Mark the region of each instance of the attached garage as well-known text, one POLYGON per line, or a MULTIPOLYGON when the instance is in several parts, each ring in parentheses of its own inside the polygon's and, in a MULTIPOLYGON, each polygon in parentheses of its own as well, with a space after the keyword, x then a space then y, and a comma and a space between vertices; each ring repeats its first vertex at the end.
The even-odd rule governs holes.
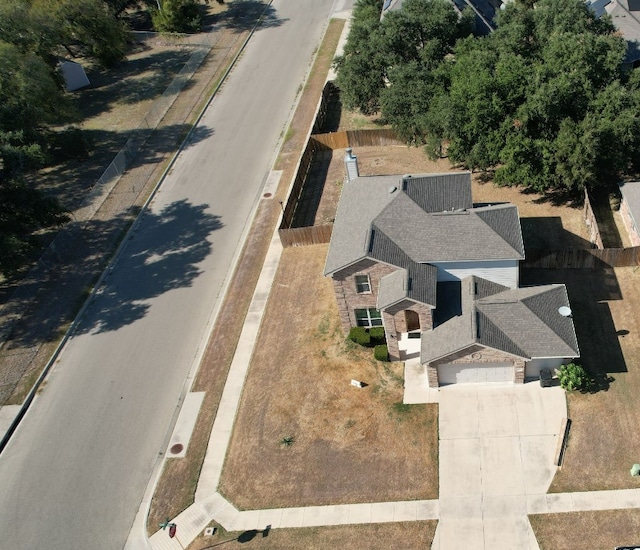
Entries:
POLYGON ((514 363, 497 362, 495 363, 450 363, 437 366, 439 386, 459 383, 497 383, 514 382, 514 363))

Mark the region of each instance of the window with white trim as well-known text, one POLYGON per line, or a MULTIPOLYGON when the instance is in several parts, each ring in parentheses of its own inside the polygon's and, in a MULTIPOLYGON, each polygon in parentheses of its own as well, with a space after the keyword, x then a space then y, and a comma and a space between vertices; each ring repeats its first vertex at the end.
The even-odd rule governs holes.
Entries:
POLYGON ((369 275, 355 275, 356 288, 358 293, 371 293, 371 287, 370 282, 369 275))
POLYGON ((382 326, 382 317, 380 311, 374 308, 365 308, 361 309, 355 309, 354 311, 356 319, 357 326, 366 327, 382 326))

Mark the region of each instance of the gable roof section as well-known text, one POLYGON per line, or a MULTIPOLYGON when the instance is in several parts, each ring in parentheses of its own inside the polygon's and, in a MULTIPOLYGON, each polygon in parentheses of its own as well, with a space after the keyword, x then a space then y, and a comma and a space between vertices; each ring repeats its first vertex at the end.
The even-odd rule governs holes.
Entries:
POLYGON ((403 250, 381 230, 374 225, 370 234, 368 256, 383 262, 403 268, 407 271, 406 284, 406 297, 435 307, 436 301, 437 267, 431 265, 414 262, 403 250))
POLYGON ((549 357, 579 357, 579 350, 572 318, 560 315, 557 308, 570 305, 564 285, 557 284, 511 289, 482 297, 473 294, 475 288, 487 289, 486 281, 478 277, 467 277, 462 282, 462 315, 451 320, 436 328, 423 340, 421 362, 429 362, 476 343, 527 359, 549 357))
POLYGON ((399 176, 369 176, 356 178, 344 184, 336 213, 324 274, 329 275, 365 257, 373 218, 392 200, 396 197, 396 193, 390 194, 389 189, 393 186, 397 186, 399 182, 399 176))
POLYGON ((492 281, 479 277, 472 277, 471 285, 474 287, 469 290, 475 295, 477 299, 483 298, 497 294, 504 291, 509 290, 509 287, 504 286, 492 281))
POLYGON ((524 250, 517 209, 514 205, 505 204, 460 211, 427 213, 405 194, 401 194, 386 206, 373 222, 377 227, 383 231, 417 263, 435 262, 499 260, 519 260, 524 258, 524 250))
POLYGON ((440 174, 431 174, 419 176, 402 176, 402 190, 426 213, 469 209, 473 207, 469 172, 458 173, 453 172, 440 174))
POLYGON ((479 326, 479 341, 495 348, 528 358, 541 357, 576 357, 579 352, 572 319, 561 315, 558 311, 558 307, 570 305, 564 285, 556 284, 510 290, 476 301, 475 305, 480 317, 486 317, 487 324, 479 326), (515 349, 520 349, 524 353, 515 353, 515 349), (507 349, 512 343, 515 348, 507 349))
POLYGON ((378 291, 377 304, 377 309, 382 310, 389 306, 399 302, 407 297, 408 285, 408 273, 406 269, 399 269, 381 278, 378 291))

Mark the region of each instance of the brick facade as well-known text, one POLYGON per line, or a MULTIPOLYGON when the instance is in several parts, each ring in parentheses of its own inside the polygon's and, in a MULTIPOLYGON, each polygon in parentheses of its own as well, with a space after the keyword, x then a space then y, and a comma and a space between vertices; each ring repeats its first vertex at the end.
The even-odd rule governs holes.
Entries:
POLYGON ((442 358, 426 364, 427 374, 429 386, 433 388, 439 387, 438 373, 437 370, 438 366, 445 364, 479 364, 486 363, 509 362, 513 364, 514 374, 514 383, 520 384, 524 383, 525 373, 525 360, 498 350, 476 344, 442 358))
MULTIPOLYGON (((398 268, 372 260, 364 259, 334 274, 332 278, 343 332, 347 335, 351 327, 356 326, 355 309, 377 308, 377 300, 379 285, 381 278, 397 270, 398 268), (371 292, 365 293, 358 293, 355 279, 357 275, 368 275, 371 288, 371 292)), ((385 329, 390 360, 399 360, 398 337, 399 333, 407 331, 406 309, 416 313, 418 317, 421 331, 431 330, 433 325, 432 307, 409 300, 404 300, 381 312, 385 329)))
POLYGON ((369 259, 365 259, 335 273, 332 278, 340 316, 341 324, 344 334, 348 334, 351 327, 356 326, 355 309, 372 308, 377 308, 377 298, 380 279, 385 276, 397 270, 398 268, 369 259), (369 275, 371 293, 358 293, 355 279, 356 275, 369 275))

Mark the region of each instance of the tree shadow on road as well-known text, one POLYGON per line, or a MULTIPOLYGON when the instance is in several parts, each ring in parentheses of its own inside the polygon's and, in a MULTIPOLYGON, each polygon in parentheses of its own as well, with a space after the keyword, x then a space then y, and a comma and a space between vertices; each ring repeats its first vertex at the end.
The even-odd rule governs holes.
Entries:
POLYGON ((210 252, 212 245, 207 239, 212 232, 223 227, 219 217, 206 212, 208 205, 193 205, 184 200, 170 204, 157 214, 145 210, 138 222, 146 235, 154 235, 154 247, 140 249, 136 241, 138 230, 129 235, 131 240, 124 252, 123 268, 113 275, 107 275, 102 286, 98 291, 78 329, 82 333, 111 331, 132 323, 144 316, 150 307, 150 300, 172 289, 191 286, 202 270, 196 265, 204 260, 210 252))
POLYGON ((253 29, 254 26, 258 19, 261 19, 259 28, 268 28, 281 26, 288 19, 283 19, 278 17, 275 9, 271 6, 266 6, 264 2, 257 0, 246 0, 242 2, 234 2, 230 4, 227 10, 216 15, 214 20, 216 25, 239 33, 253 29))

